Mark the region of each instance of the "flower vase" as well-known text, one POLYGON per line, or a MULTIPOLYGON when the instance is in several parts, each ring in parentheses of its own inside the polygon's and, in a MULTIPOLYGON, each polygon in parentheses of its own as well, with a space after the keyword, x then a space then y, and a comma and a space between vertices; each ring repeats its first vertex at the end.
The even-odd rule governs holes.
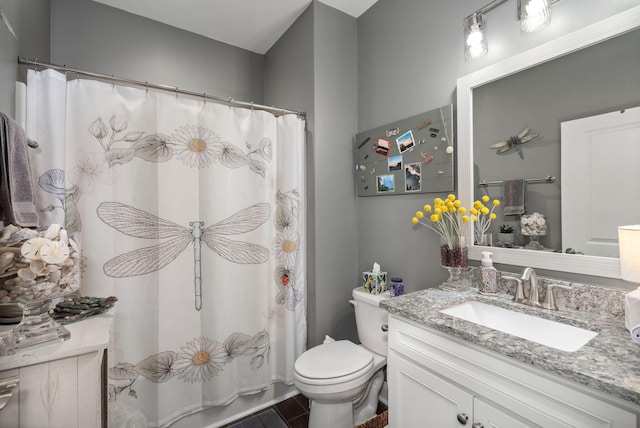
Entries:
POLYGON ((479 234, 476 239, 476 243, 475 244, 479 246, 493 246, 493 242, 492 237, 494 236, 490 233, 482 233, 484 234, 479 234))
POLYGON ((441 239, 440 256, 441 254, 441 266, 447 269, 449 273, 449 278, 443 283, 438 288, 449 291, 460 291, 464 289, 462 281, 462 274, 468 265, 468 249, 464 237, 455 237, 449 240, 441 239))

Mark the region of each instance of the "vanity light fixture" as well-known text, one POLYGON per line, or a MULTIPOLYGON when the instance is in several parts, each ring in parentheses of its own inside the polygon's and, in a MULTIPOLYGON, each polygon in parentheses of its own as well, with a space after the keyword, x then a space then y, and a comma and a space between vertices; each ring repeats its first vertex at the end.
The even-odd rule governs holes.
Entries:
POLYGON ((622 279, 631 282, 640 283, 640 224, 625 226, 618 227, 619 252, 621 276, 622 279))
MULTIPOLYGON (((485 29, 485 13, 491 10, 497 6, 508 0, 494 0, 463 19, 464 32, 465 57, 467 61, 475 60, 484 56, 488 53, 488 48, 485 29)), ((560 0, 517 0, 517 17, 521 24, 521 30, 524 32, 534 32, 544 29, 549 23, 551 19, 550 6, 560 0)))
POLYGON ((465 33, 465 58, 468 60, 472 60, 477 59, 487 54, 488 51, 485 32, 485 24, 484 15, 480 13, 475 13, 464 19, 465 33))

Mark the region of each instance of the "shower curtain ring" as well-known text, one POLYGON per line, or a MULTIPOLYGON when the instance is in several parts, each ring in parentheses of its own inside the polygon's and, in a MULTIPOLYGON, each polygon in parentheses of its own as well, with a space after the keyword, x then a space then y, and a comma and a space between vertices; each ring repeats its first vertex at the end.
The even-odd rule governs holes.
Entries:
POLYGON ((175 87, 175 96, 177 100, 178 98, 178 94, 179 88, 177 87, 175 87))
POLYGON ((145 81, 145 94, 148 95, 148 81, 145 81))
POLYGON ((78 68, 76 65, 75 69, 76 75, 76 80, 79 80, 79 75, 78 68))
POLYGON ((111 77, 112 83, 112 89, 115 89, 115 83, 114 76, 112 73, 111 77))
POLYGON ((34 64, 35 70, 37 73, 38 69, 38 59, 36 58, 34 60, 34 64))
POLYGON ((251 110, 254 111, 254 103, 255 102, 251 101, 251 110))
POLYGON ((207 92, 203 93, 203 103, 206 104, 206 93, 207 92))

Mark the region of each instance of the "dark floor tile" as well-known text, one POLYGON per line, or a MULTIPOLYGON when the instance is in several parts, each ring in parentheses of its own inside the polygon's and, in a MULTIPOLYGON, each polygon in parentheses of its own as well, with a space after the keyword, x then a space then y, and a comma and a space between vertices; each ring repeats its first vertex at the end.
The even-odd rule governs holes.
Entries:
POLYGON ((267 410, 246 418, 231 425, 224 426, 230 428, 288 428, 285 423, 274 409, 270 408, 267 410))
POLYGON ((295 418, 286 422, 289 428, 308 428, 309 420, 309 415, 310 414, 306 413, 302 415, 295 418))
POLYGON ((309 399, 308 398, 301 394, 297 395, 294 397, 297 399, 298 403, 300 403, 307 413, 308 412, 310 411, 309 403, 309 399))
POLYGON ((307 412, 295 397, 292 397, 282 402, 278 403, 274 406, 278 412, 281 416, 284 421, 289 421, 307 412))

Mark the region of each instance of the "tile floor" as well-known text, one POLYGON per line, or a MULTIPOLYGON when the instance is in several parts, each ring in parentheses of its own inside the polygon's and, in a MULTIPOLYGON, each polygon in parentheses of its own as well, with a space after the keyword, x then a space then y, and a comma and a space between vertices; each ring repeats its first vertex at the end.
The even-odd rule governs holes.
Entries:
MULTIPOLYGON (((255 413, 244 418, 226 425, 222 428, 307 428, 309 419, 309 410, 308 399, 302 395, 297 395, 268 408, 255 413), (278 418, 274 418, 277 414, 278 418)), ((379 402, 377 413, 379 414, 386 410, 387 406, 379 402)))

